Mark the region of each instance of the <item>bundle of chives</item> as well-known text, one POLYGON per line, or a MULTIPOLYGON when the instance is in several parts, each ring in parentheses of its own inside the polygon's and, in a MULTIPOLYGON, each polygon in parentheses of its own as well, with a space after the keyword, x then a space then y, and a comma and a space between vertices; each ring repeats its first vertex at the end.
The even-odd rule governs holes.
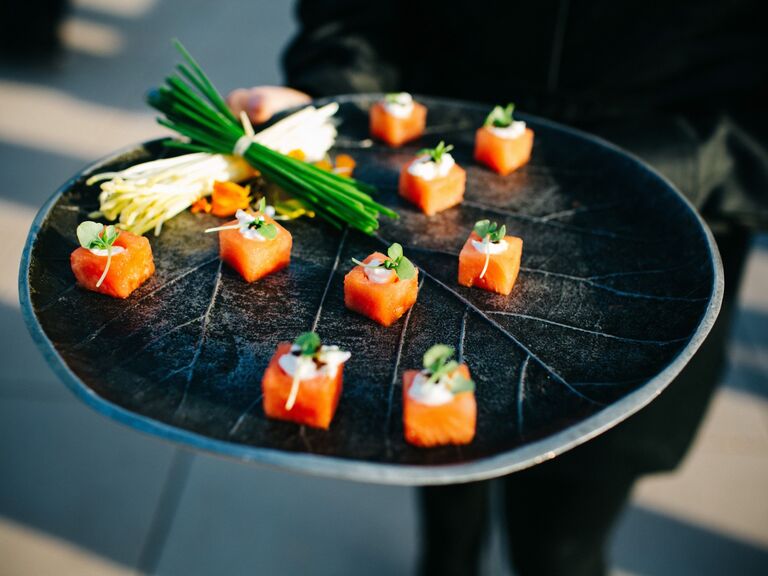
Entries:
POLYGON ((397 219, 397 213, 373 200, 370 195, 376 191, 373 186, 342 176, 280 153, 249 139, 247 123, 241 125, 228 108, 224 100, 197 63, 178 40, 173 42, 186 62, 177 66, 178 73, 166 78, 166 84, 150 92, 147 99, 149 104, 164 115, 157 122, 189 138, 189 142, 170 140, 165 143, 169 146, 201 152, 227 154, 238 153, 265 177, 302 202, 307 208, 338 228, 347 225, 371 235, 379 228, 378 218, 380 214, 397 219))

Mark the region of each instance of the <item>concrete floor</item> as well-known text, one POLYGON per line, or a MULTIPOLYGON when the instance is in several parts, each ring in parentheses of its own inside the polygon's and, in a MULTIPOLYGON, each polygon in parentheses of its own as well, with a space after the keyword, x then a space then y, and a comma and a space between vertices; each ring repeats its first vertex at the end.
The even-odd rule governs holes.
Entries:
MULTIPOLYGON (((52 65, 0 66, 0 312, 0 575, 245 574, 358 574, 362 565, 369 574, 411 574, 416 558, 417 522, 412 489, 354 484, 296 476, 193 453, 117 425, 86 408, 59 383, 41 359, 21 321, 15 280, 22 246, 35 211, 57 186, 84 164, 119 147, 160 134, 141 98, 145 89, 160 80, 176 59, 167 40, 177 35, 202 61, 222 90, 246 84, 279 83, 278 54, 293 28, 289 4, 254 0, 165 0, 77 0, 65 27, 66 54, 52 65)), ((692 452, 678 473, 643 480, 619 526, 611 550, 616 575, 672 576, 768 573, 768 291, 768 237, 761 236, 752 250, 730 353, 731 368, 713 404, 692 452)), ((509 573, 497 540, 487 558, 488 574, 509 573)))

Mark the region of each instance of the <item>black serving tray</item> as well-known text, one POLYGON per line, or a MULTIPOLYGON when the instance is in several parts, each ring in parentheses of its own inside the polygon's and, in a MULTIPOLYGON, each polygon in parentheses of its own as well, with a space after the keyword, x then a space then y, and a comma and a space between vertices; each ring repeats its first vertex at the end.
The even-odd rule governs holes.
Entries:
POLYGON ((151 237, 157 272, 125 302, 76 288, 68 257, 76 246, 75 227, 97 206, 98 186, 85 186, 87 175, 109 168, 120 168, 169 153, 156 141, 119 152, 73 176, 41 209, 31 229, 21 264, 20 293, 27 324, 46 358, 68 386, 89 405, 112 418, 143 431, 204 450, 301 472, 383 483, 437 484, 493 477, 528 467, 588 440, 646 405, 677 375, 701 343, 715 320, 722 296, 722 268, 710 232, 684 198, 666 180, 637 159, 592 136, 536 118, 525 118, 536 133, 532 162, 506 178, 496 175, 472 160, 474 134, 488 108, 464 102, 421 98, 429 108, 427 132, 421 140, 396 150, 368 140, 367 108, 379 95, 339 96, 341 125, 336 151, 351 153, 358 163, 355 177, 378 186, 380 200, 400 212, 400 220, 383 220, 379 237, 337 231, 319 220, 304 219, 286 223, 294 238, 291 267, 250 285, 218 260, 217 236, 201 233, 219 220, 186 212, 166 224, 160 237, 151 237), (354 352, 345 370, 344 391, 331 429, 323 431, 266 419, 261 406, 260 378, 277 344, 313 328, 326 340, 354 352), (455 345, 477 383, 478 421, 476 438, 469 446, 428 449, 411 448, 403 439, 401 377, 404 370, 419 367, 422 353, 435 341, 455 345), (422 281, 417 303, 407 316, 387 329, 344 309, 342 283, 353 257, 361 258, 395 240, 419 268, 422 281), (505 222, 510 233, 524 238, 522 269, 512 295, 506 297, 457 286, 457 256, 474 222, 484 217, 505 222), (430 218, 397 197, 398 169, 420 149, 442 140, 455 145, 454 157, 468 172, 465 203, 430 218))

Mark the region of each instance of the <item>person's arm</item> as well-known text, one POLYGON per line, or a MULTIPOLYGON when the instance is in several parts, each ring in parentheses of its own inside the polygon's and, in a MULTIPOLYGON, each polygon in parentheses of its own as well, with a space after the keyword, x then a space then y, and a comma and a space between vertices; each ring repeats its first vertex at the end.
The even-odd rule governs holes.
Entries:
POLYGON ((235 113, 245 110, 254 122, 263 122, 280 110, 307 102, 310 98, 344 93, 393 91, 399 88, 398 27, 397 23, 398 1, 371 3, 358 0, 301 0, 298 5, 299 30, 282 56, 287 87, 261 86, 233 91, 228 98, 228 103, 235 113))

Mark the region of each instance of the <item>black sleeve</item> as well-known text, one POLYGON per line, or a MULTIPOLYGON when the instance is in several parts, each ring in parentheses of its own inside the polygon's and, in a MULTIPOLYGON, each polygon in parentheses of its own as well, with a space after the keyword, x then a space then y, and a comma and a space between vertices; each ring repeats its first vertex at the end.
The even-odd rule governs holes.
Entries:
POLYGON ((659 114, 613 122, 587 128, 639 156, 671 180, 702 214, 711 226, 717 227, 723 224, 735 224, 755 229, 768 229, 768 121, 763 111, 745 107, 739 109, 727 108, 704 114, 659 114))
POLYGON ((397 50, 396 2, 369 2, 358 0, 301 0, 298 7, 299 32, 289 45, 283 56, 283 65, 288 85, 316 97, 355 92, 382 92, 393 91, 398 88, 399 78, 397 50))

